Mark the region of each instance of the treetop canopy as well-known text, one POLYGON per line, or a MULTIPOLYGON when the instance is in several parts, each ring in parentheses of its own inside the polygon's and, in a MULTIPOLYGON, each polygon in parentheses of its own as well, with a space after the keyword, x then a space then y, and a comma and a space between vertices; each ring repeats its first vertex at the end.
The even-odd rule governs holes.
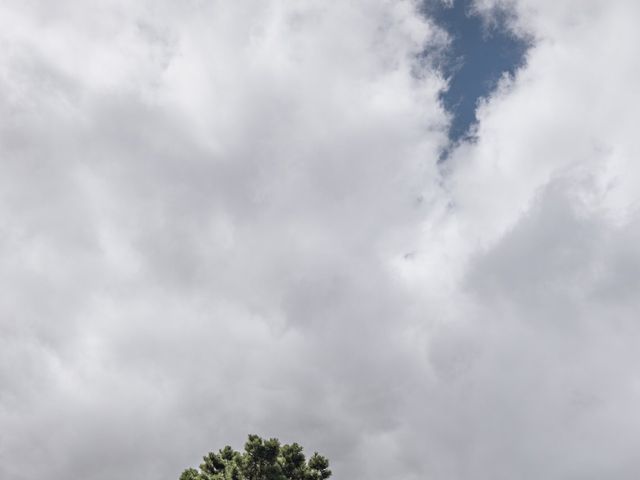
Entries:
POLYGON ((249 435, 243 452, 235 451, 231 446, 226 446, 215 453, 211 452, 203 457, 203 462, 198 469, 190 468, 182 473, 178 480, 326 480, 333 474, 329 469, 329 460, 316 452, 307 461, 303 452, 303 448, 296 443, 281 445, 278 438, 264 439, 257 435, 249 435))

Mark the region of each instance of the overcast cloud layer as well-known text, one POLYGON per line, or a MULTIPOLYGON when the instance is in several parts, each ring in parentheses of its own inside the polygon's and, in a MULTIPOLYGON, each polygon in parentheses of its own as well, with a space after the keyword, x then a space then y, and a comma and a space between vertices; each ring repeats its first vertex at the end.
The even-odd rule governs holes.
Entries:
POLYGON ((399 0, 85 1, 5 0, 0 9, 0 479, 173 480, 206 452, 229 443, 239 448, 248 432, 274 436, 329 455, 336 479, 636 479, 640 473, 640 372, 640 294, 640 137, 636 131, 640 99, 640 4, 635 0, 480 0, 475 9, 490 24, 508 16, 508 29, 533 41, 524 66, 480 104, 474 140, 456 146, 445 163, 438 165, 450 119, 438 100, 447 83, 423 50, 446 55, 447 35, 419 14, 417 2, 399 0))

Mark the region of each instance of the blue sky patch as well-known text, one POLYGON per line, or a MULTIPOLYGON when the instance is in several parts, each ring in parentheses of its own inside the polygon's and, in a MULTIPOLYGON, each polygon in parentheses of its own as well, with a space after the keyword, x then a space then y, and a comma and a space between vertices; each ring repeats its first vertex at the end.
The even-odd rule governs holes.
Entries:
POLYGON ((452 144, 463 138, 469 133, 469 128, 476 121, 475 112, 478 100, 489 95, 504 72, 513 73, 522 64, 528 45, 526 41, 515 36, 505 28, 504 22, 498 22, 496 26, 488 27, 480 17, 471 11, 472 0, 455 0, 451 7, 439 1, 427 0, 424 5, 424 11, 451 35, 452 43, 441 67, 450 80, 450 87, 441 97, 445 107, 453 116, 449 134, 452 144))

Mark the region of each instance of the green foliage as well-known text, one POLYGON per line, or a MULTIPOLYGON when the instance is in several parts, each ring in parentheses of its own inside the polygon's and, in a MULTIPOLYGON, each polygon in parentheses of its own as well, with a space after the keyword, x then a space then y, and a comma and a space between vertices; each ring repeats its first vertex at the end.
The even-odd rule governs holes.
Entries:
POLYGON ((197 470, 193 469, 194 468, 189 468, 182 473, 179 479, 180 480, 198 480, 201 478, 200 475, 197 470))
POLYGON ((210 452, 204 457, 199 469, 189 468, 182 473, 178 480, 325 480, 330 477, 329 460, 315 452, 307 462, 301 446, 296 443, 281 445, 277 438, 263 439, 256 435, 250 435, 244 447, 244 452, 235 451, 232 447, 226 446, 217 453, 210 452))

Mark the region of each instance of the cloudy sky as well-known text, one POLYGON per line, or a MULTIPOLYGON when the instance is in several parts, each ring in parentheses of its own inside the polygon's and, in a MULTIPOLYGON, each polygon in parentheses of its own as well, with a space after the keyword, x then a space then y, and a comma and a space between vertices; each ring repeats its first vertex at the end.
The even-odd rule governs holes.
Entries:
POLYGON ((296 442, 329 456, 336 480, 514 480, 637 479, 640 474, 640 134, 640 3, 636 0, 418 0, 59 0, 0 1, 0 477, 4 480, 173 480, 208 451, 230 444, 239 448, 249 432, 296 442))

